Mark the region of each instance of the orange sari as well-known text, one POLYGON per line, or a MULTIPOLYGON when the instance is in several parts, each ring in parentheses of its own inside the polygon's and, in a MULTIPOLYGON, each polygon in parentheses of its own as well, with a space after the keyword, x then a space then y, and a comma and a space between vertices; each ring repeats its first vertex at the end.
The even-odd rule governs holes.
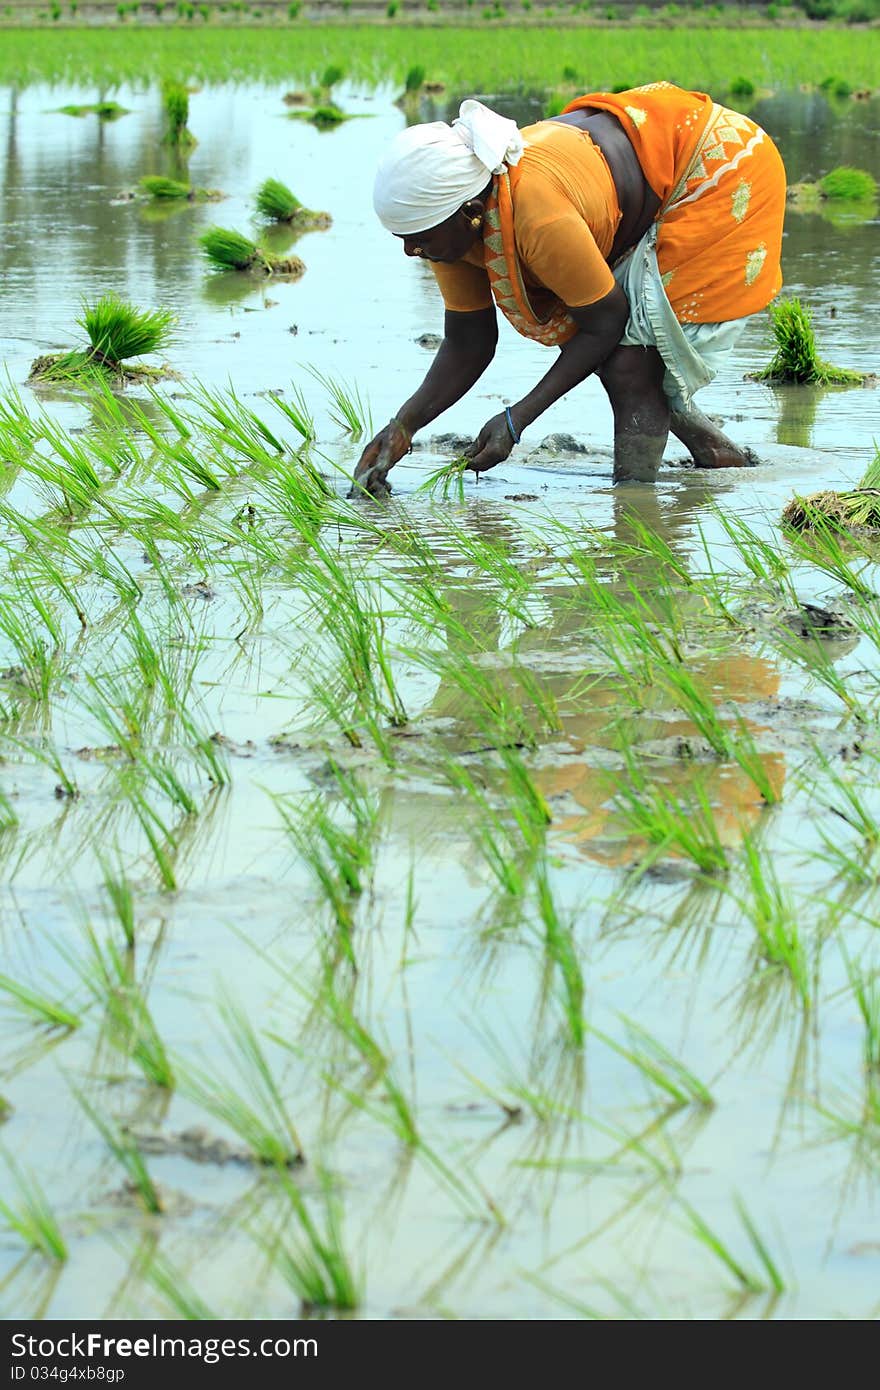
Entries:
MULTIPOLYGON (((586 108, 608 111, 618 117, 633 146, 649 185, 659 197, 657 260, 675 318, 684 323, 721 322, 744 317, 765 307, 781 288, 780 256, 785 197, 785 175, 780 156, 766 133, 747 117, 719 106, 710 97, 661 82, 615 94, 592 93, 572 101, 564 111, 586 108)), ((562 302, 529 295, 516 252, 513 209, 519 170, 515 165, 496 178, 486 208, 484 239, 485 265, 495 302, 520 333, 548 345, 561 345, 573 336, 577 328, 562 302)))

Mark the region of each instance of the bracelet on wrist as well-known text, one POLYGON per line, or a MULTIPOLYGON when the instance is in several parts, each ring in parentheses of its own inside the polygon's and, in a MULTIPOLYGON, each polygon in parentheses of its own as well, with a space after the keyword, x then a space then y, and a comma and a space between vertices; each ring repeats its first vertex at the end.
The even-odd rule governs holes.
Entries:
POLYGON ((517 431, 514 425, 511 413, 511 409, 508 405, 505 409, 505 415, 508 428, 514 443, 517 444, 520 442, 521 436, 517 431))

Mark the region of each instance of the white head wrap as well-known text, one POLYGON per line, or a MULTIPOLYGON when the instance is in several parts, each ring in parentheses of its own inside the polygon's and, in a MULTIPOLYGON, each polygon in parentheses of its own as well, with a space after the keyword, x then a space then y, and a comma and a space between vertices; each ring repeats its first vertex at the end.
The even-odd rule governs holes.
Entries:
POLYGON ((412 126, 395 137, 378 166, 374 187, 374 209, 387 230, 402 235, 418 233, 439 225, 485 188, 490 176, 501 172, 505 166, 519 163, 525 145, 515 121, 501 116, 473 98, 461 103, 459 117, 450 125, 442 121, 412 126))

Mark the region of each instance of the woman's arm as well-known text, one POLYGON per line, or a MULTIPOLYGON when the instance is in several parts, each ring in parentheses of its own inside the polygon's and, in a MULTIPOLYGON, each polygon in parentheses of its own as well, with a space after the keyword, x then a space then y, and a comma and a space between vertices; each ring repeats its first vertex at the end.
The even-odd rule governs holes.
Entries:
POLYGON ((408 452, 415 433, 464 396, 482 375, 494 357, 498 334, 495 307, 467 312, 445 311, 444 338, 422 383, 413 395, 400 407, 395 416, 366 446, 356 467, 351 495, 365 491, 376 496, 388 493, 387 475, 393 465, 408 452))
MULTIPOLYGON (((580 330, 561 349, 552 367, 530 392, 510 408, 511 420, 518 436, 563 395, 590 375, 620 343, 629 315, 629 304, 623 291, 616 285, 601 299, 588 307, 567 309, 580 330)), ((464 453, 470 458, 469 467, 478 472, 491 468, 509 456, 515 442, 509 428, 506 411, 487 422, 476 439, 464 453)))

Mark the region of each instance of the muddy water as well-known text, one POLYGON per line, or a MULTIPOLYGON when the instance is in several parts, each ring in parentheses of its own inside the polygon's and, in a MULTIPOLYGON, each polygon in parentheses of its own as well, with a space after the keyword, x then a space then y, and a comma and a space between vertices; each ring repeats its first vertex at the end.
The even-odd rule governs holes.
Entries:
MULTIPOLYGON (((789 495, 858 479, 880 435, 878 392, 783 393, 742 382, 743 373, 767 357, 766 324, 756 320, 703 403, 766 460, 761 469, 706 478, 678 465, 675 445, 656 488, 611 489, 609 410, 590 382, 548 414, 515 459, 466 489, 465 505, 434 503, 415 489, 445 449, 428 441, 394 472, 399 501, 450 564, 443 594, 494 670, 506 670, 513 654, 560 698, 561 728, 529 760, 551 812, 551 879, 559 914, 575 925, 590 1025, 624 1045, 629 1016, 711 1087, 715 1108, 664 1106, 633 1063, 593 1036, 582 1051, 565 1045, 564 1012, 533 921, 506 920, 461 801, 437 774, 437 748, 473 749, 473 728, 457 687, 401 661, 400 689, 421 738, 402 739, 398 770, 308 730, 297 654, 306 604, 295 588, 268 581, 257 633, 236 644, 241 618, 218 556, 212 599, 190 599, 202 644, 197 685, 205 722, 230 741, 231 784, 179 829, 178 893, 159 892, 131 817, 109 816, 113 775, 85 750, 109 741, 69 697, 53 702, 54 735, 77 770, 79 800, 54 799, 52 770, 27 758, 8 765, 21 825, 3 836, 2 972, 87 1010, 84 1028, 65 1038, 4 1015, 1 1090, 13 1107, 2 1133, 7 1148, 48 1190, 71 1249, 60 1273, 0 1237, 0 1296, 6 1316, 136 1315, 171 1310, 136 1267, 155 1248, 221 1314, 282 1317, 297 1305, 259 1241, 284 1222, 285 1202, 265 1173, 178 1137, 192 1125, 236 1141, 190 1099, 165 1097, 127 1074, 72 962, 86 957, 85 923, 112 930, 95 850, 115 838, 137 892, 138 966, 158 1028, 181 1070, 199 1064, 232 1079, 216 995, 222 986, 296 1051, 273 1051, 309 1161, 298 1182, 320 1212, 320 1163, 339 1180, 351 1258, 365 1271, 367 1316, 567 1317, 580 1305, 616 1316, 874 1316, 877 1290, 876 1121, 847 1136, 827 1122, 829 1110, 857 1117, 863 1104, 860 1020, 833 929, 845 908, 846 950, 871 972, 877 916, 873 886, 851 902, 818 852, 830 819, 800 780, 816 742, 828 757, 873 732, 847 724, 832 698, 777 656, 759 624, 744 647, 709 639, 694 650, 695 669, 755 727, 782 804, 768 811, 735 766, 706 764, 722 837, 734 848, 751 829, 774 864, 805 941, 814 982, 807 1010, 784 972, 763 968, 735 898, 669 862, 634 885, 624 879, 634 849, 610 813, 602 773, 622 767, 617 711, 576 602, 553 566, 534 585, 529 625, 511 616, 443 529, 445 516, 544 572, 541 536, 557 517, 631 542, 630 509, 696 568, 701 531, 718 565, 742 568, 713 508, 729 510, 769 537, 789 495), (426 1142, 463 1181, 454 1190, 387 1125, 389 1105, 314 1002, 322 978, 315 937, 327 926, 311 877, 281 828, 271 796, 328 793, 328 750, 363 777, 376 811, 375 878, 357 908, 358 964, 351 1001, 389 1056, 426 1142), (152 1173, 168 1195, 165 1216, 145 1219, 125 1196, 121 1171, 72 1098, 75 1083, 144 1139, 152 1173), (691 1208, 760 1274, 735 1205, 739 1194, 781 1267, 786 1292, 746 1295, 688 1227, 691 1208), (351 1110, 342 1087, 375 1098, 374 1112, 351 1110), (590 678, 590 698, 565 700, 576 675, 590 678), (571 435, 577 447, 540 441, 552 433, 571 435)), ((287 117, 279 87, 206 89, 192 97, 190 181, 227 192, 227 202, 157 215, 112 200, 145 172, 176 170, 161 150, 157 94, 116 92, 131 113, 108 125, 50 111, 96 93, 32 88, 9 98, 5 120, 3 346, 11 382, 19 387, 35 354, 69 344, 81 301, 109 288, 180 314, 179 340, 167 357, 180 372, 250 397, 297 383, 317 411, 324 451, 350 467, 357 448, 337 435, 308 366, 360 387, 378 424, 409 394, 430 359, 415 339, 439 325, 433 281, 373 221, 369 194, 376 155, 403 120, 387 93, 339 91, 354 119, 325 134, 287 117), (201 265, 193 239, 211 221, 247 229, 251 192, 269 173, 286 179, 305 203, 333 214, 333 228, 298 243, 308 274, 296 285, 211 276, 201 265)), ((813 305, 823 354, 846 366, 876 369, 877 222, 838 226, 816 216, 790 217, 785 242, 786 285, 813 305)), ((875 105, 791 94, 755 106, 797 179, 846 162, 879 171, 875 105)), ((477 390, 436 426, 467 435, 540 376, 547 358, 503 328, 500 354, 477 390)), ((629 715, 626 735, 682 785, 691 774, 672 750, 694 732, 667 701, 629 715)), ((842 642, 833 657, 857 683, 877 662, 869 643, 842 642)), ((800 599, 826 603, 840 587, 806 564, 797 571, 800 599)), ((86 419, 70 394, 45 402, 73 429, 86 419)), ((657 569, 642 557, 627 572, 649 594, 657 569)), ((36 513, 34 493, 19 479, 6 500, 36 513)), ((129 541, 122 557, 145 576, 145 559, 129 541)), ((389 554, 387 571, 412 581, 406 561, 389 554)), ((146 586, 145 613, 160 612, 161 595, 146 586)), ((877 813, 869 772, 859 785, 877 813)), ((374 539, 346 542, 366 558, 374 539)))

